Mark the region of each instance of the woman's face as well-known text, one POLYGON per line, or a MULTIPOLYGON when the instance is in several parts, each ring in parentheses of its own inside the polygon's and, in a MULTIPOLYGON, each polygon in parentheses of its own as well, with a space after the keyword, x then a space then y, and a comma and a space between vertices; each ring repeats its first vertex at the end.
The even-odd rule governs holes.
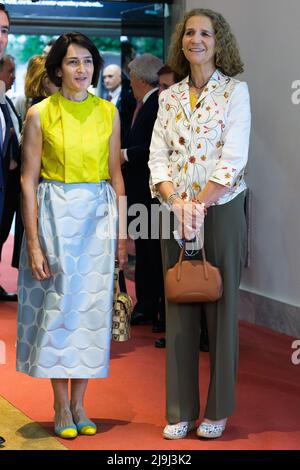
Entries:
POLYGON ((184 34, 182 40, 182 44, 183 52, 186 58, 191 65, 204 65, 215 66, 215 35, 213 26, 210 18, 203 16, 193 16, 187 20, 184 34))
POLYGON ((76 44, 70 44, 61 66, 58 70, 57 75, 62 78, 62 87, 72 92, 79 92, 86 91, 91 84, 94 70, 93 60, 92 55, 89 50, 82 47, 76 44))

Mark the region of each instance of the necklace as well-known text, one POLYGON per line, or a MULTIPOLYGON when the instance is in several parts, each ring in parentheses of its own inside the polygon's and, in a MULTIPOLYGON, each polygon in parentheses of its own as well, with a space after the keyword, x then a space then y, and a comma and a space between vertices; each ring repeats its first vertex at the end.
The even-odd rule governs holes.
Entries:
POLYGON ((191 75, 189 78, 189 82, 190 86, 192 86, 197 89, 202 91, 208 83, 210 79, 210 76, 209 78, 201 87, 197 86, 194 81, 191 75))

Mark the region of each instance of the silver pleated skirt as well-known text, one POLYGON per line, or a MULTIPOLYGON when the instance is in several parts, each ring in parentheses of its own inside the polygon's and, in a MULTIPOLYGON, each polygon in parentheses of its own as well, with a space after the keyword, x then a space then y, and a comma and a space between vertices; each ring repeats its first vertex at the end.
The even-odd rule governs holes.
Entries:
POLYGON ((19 304, 18 313, 17 370, 34 377, 61 378, 98 378, 107 376, 109 367, 115 253, 116 247, 117 210, 115 193, 109 182, 67 184, 55 181, 44 180, 39 185, 37 193, 38 207, 38 233, 41 246, 47 258, 52 275, 50 279, 38 281, 33 278, 29 267, 25 236, 22 245, 18 285, 19 304))

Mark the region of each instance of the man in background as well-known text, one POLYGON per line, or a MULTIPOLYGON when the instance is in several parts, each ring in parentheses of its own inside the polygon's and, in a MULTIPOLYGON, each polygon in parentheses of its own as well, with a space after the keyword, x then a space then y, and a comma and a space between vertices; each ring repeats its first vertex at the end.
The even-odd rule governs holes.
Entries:
MULTIPOLYGON (((21 190, 20 183, 20 172, 21 168, 20 153, 20 141, 22 124, 21 119, 16 110, 12 102, 8 96, 4 95, 4 101, 10 116, 10 123, 6 122, 10 127, 10 142, 7 155, 8 161, 8 170, 6 173, 6 184, 2 220, 0 224, 0 259, 1 261, 2 249, 4 244, 8 238, 14 217, 16 215, 15 223, 14 246, 12 264, 13 267, 18 268, 21 242, 23 231, 23 225, 21 220, 20 207, 20 194, 21 190)), ((14 58, 10 55, 5 55, 0 61, 0 80, 5 84, 6 92, 10 90, 15 80, 15 63, 14 58)), ((4 288, 0 285, 0 300, 5 301, 17 301, 17 295, 13 293, 7 293, 4 288)))
POLYGON ((164 292, 161 256, 159 239, 151 238, 151 207, 160 202, 151 198, 149 183, 150 171, 148 165, 151 137, 158 110, 158 71, 162 65, 161 60, 151 54, 142 54, 129 63, 131 84, 134 96, 138 103, 134 113, 130 129, 121 152, 121 162, 128 208, 135 204, 140 204, 147 209, 148 219, 148 226, 147 235, 135 239, 135 252, 136 256, 135 273, 135 284, 137 301, 130 320, 132 325, 153 324, 153 331, 164 331, 165 317, 164 292))
POLYGON ((110 101, 120 110, 121 100, 121 69, 119 65, 115 64, 111 64, 104 68, 103 75, 103 80, 104 86, 107 92, 106 99, 110 101))
MULTIPOLYGON (((0 162, 0 224, 2 220, 4 200, 4 192, 6 184, 6 171, 7 165, 6 152, 10 137, 9 133, 10 127, 7 133, 7 120, 10 121, 7 109, 7 105, 5 104, 3 95, 5 92, 5 86, 2 81, 0 84, 0 93, 1 91, 0 100, 0 162)), ((3 57, 7 46, 10 23, 9 15, 4 5, 0 3, 0 61, 3 57)), ((5 442, 4 438, 0 436, 0 446, 5 442)))

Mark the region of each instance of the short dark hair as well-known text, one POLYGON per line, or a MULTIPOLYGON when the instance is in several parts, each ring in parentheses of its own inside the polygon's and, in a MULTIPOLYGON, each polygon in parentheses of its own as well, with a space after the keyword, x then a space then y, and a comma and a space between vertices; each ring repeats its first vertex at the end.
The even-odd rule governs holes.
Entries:
POLYGON ((158 76, 160 76, 164 74, 173 74, 175 84, 176 83, 178 82, 183 78, 185 77, 181 76, 177 73, 167 64, 166 64, 161 67, 161 68, 158 72, 158 76))
POLYGON ((0 11, 3 11, 6 15, 10 26, 10 16, 4 4, 2 3, 0 3, 0 11))
POLYGON ((93 59, 94 71, 92 79, 92 85, 96 88, 101 70, 103 65, 103 60, 97 48, 89 38, 83 34, 78 32, 70 32, 61 35, 54 43, 50 51, 47 56, 45 67, 49 78, 56 86, 60 87, 62 83, 62 78, 57 76, 57 69, 61 68, 62 62, 67 52, 69 45, 76 44, 88 50, 91 54, 93 59))
POLYGON ((11 61, 15 62, 15 58, 12 56, 8 54, 6 54, 6 56, 5 54, 1 60, 0 58, 0 72, 2 72, 4 66, 6 61, 8 60, 12 60, 11 61))

